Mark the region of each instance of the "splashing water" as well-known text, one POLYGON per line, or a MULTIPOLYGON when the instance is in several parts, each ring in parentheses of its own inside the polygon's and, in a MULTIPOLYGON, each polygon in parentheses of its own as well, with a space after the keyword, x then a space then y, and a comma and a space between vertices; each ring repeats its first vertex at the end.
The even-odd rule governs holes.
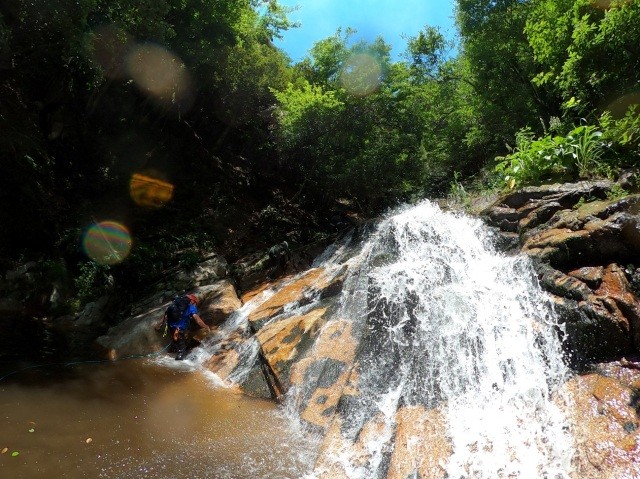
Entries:
MULTIPOLYGON (((341 404, 343 437, 358 438, 366 422, 377 415, 383 418, 382 434, 364 445, 370 455, 367 464, 350 459, 344 448, 334 461, 342 466, 348 478, 384 478, 389 465, 388 452, 393 446, 382 444, 393 439, 394 411, 402 407, 420 406, 426 410, 441 409, 446 417, 447 430, 443 432, 451 445, 452 454, 444 468, 449 479, 547 478, 560 479, 569 477, 573 446, 566 419, 559 405, 568 398, 560 397, 557 387, 569 377, 557 333, 561 330, 549 299, 540 289, 534 272, 527 258, 521 256, 507 257, 493 250, 489 231, 480 221, 445 213, 429 202, 403 210, 382 222, 351 263, 350 275, 345 282, 339 316, 352 319, 361 335, 358 357, 358 396, 341 404)), ((324 471, 317 472, 313 477, 328 477, 324 471)))
MULTIPOLYGON (((419 471, 424 454, 433 454, 416 446, 425 441, 416 427, 405 439, 410 462, 416 466, 408 477, 462 479, 569 479, 574 448, 568 421, 562 412, 569 401, 558 389, 569 376, 559 338, 562 331, 548 296, 540 289, 529 259, 523 256, 505 256, 493 250, 491 232, 478 220, 443 212, 437 206, 427 202, 405 208, 384 219, 355 253, 351 236, 329 248, 314 264, 333 271, 348 266, 340 303, 324 328, 330 330, 333 320, 350 322, 351 333, 358 343, 348 387, 350 392, 342 395, 336 413, 339 426, 326 435, 314 472, 306 479, 383 479, 390 477, 394 459, 401 412, 406 416, 420 410, 429 417, 445 417, 439 433, 450 446, 434 473, 419 471)), ((231 332, 248 328, 247 316, 274 292, 268 290, 232 315, 216 338, 208 339, 198 357, 191 357, 196 367, 219 348, 219 341, 231 332)), ((240 364, 229 379, 239 384, 258 360, 259 343, 253 338, 239 350, 240 364)), ((319 376, 309 375, 309 383, 295 386, 288 394, 285 409, 288 416, 303 411, 305 397, 318 386, 319 376)), ((314 305, 289 305, 287 315, 314 305)))

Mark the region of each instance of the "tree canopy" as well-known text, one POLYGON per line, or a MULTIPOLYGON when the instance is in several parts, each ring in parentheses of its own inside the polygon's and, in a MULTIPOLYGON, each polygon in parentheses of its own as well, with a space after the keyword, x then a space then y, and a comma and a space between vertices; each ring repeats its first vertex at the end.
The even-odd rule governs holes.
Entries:
POLYGON ((453 183, 476 180, 485 186, 609 173, 637 164, 639 156, 640 44, 640 3, 626 0, 457 0, 457 38, 448 38, 435 26, 427 25, 408 41, 403 59, 394 60, 385 38, 355 42, 355 31, 347 28, 317 42, 303 61, 294 64, 272 41, 297 26, 288 19, 289 11, 274 0, 83 0, 77 1, 9 0, 0 5, 0 147, 2 164, 0 221, 7 226, 0 240, 0 258, 5 269, 15 265, 16 258, 58 257, 75 281, 76 292, 106 273, 127 284, 150 280, 168 267, 211 249, 238 246, 239 216, 246 215, 261 228, 264 241, 306 241, 287 214, 296 213, 320 231, 338 203, 369 216, 401 202, 446 194, 453 183), (80 246, 89 225, 105 219, 124 225, 133 242, 130 255, 115 265, 95 265, 80 246), (592 142, 590 159, 576 153, 578 137, 592 142))

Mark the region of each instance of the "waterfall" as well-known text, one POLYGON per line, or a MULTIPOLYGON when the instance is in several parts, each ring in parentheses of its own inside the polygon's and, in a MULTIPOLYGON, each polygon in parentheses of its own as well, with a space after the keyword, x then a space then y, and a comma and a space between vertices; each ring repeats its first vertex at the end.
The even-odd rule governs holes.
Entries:
MULTIPOLYGON (((347 449, 334 453, 333 462, 340 463, 348 478, 386 478, 395 426, 395 413, 399 408, 417 406, 427 410, 442 410, 447 427, 442 432, 452 446, 448 461, 441 466, 449 479, 569 478, 573 448, 567 420, 562 411, 563 400, 557 389, 570 375, 563 358, 559 334, 561 329, 551 303, 539 286, 528 257, 503 255, 493 249, 490 231, 479 220, 444 212, 430 202, 404 208, 383 220, 369 237, 358 254, 347 261, 350 268, 335 317, 350 318, 360 335, 357 362, 357 396, 342 397, 340 405, 342 437, 363 441, 363 424, 378 416, 378 434, 364 443, 369 459, 364 463, 351 458, 347 449)), ((330 477, 319 468, 312 477, 330 477)))
MULTIPOLYGON (((503 255, 493 247, 492 232, 478 219, 446 212, 428 201, 390 213, 374 228, 346 237, 326 250, 312 265, 327 277, 342 275, 342 293, 329 301, 319 291, 287 304, 277 315, 267 319, 260 332, 273 326, 269 338, 287 318, 304 316, 320 304, 329 314, 315 334, 315 345, 297 358, 302 365, 286 396, 285 411, 298 422, 312 409, 314 442, 322 441, 316 462, 307 479, 569 479, 574 447, 566 412, 571 406, 561 387, 571 374, 564 361, 561 340, 564 333, 548 296, 541 290, 529 257, 503 255), (341 350, 337 341, 350 345, 341 350)), ((262 345, 250 332, 248 317, 266 302, 279 296, 278 289, 263 291, 233 314, 216 335, 205 342, 194 362, 203 363, 232 340, 236 368, 227 375, 227 383, 241 384, 259 367, 262 345)), ((281 288, 296 284, 298 276, 281 284, 281 288)))

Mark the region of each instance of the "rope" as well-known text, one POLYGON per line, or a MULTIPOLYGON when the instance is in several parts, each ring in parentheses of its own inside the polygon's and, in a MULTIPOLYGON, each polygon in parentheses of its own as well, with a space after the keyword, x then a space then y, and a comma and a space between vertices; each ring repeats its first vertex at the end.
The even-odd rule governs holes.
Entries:
POLYGON ((133 355, 127 356, 113 360, 108 359, 98 360, 90 360, 66 362, 52 363, 33 365, 13 371, 0 377, 0 382, 10 376, 27 370, 53 366, 71 366, 83 364, 113 363, 126 360, 146 358, 159 355, 167 351, 171 344, 170 342, 169 344, 159 351, 145 354, 133 355))

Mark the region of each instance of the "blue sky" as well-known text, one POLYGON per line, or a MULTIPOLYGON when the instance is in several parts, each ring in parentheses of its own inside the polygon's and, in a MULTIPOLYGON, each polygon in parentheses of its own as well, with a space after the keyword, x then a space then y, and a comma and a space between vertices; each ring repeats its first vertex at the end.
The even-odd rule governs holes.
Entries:
POLYGON ((371 41, 380 35, 392 46, 392 57, 396 61, 405 49, 406 43, 402 36, 414 36, 427 25, 438 26, 448 38, 453 38, 455 32, 453 24, 454 0, 278 0, 281 5, 292 7, 299 6, 298 10, 289 14, 290 19, 301 23, 301 27, 284 32, 283 39, 273 42, 280 48, 287 52, 294 62, 301 60, 316 41, 332 36, 338 27, 352 27, 358 31, 352 40, 363 40, 371 41))

